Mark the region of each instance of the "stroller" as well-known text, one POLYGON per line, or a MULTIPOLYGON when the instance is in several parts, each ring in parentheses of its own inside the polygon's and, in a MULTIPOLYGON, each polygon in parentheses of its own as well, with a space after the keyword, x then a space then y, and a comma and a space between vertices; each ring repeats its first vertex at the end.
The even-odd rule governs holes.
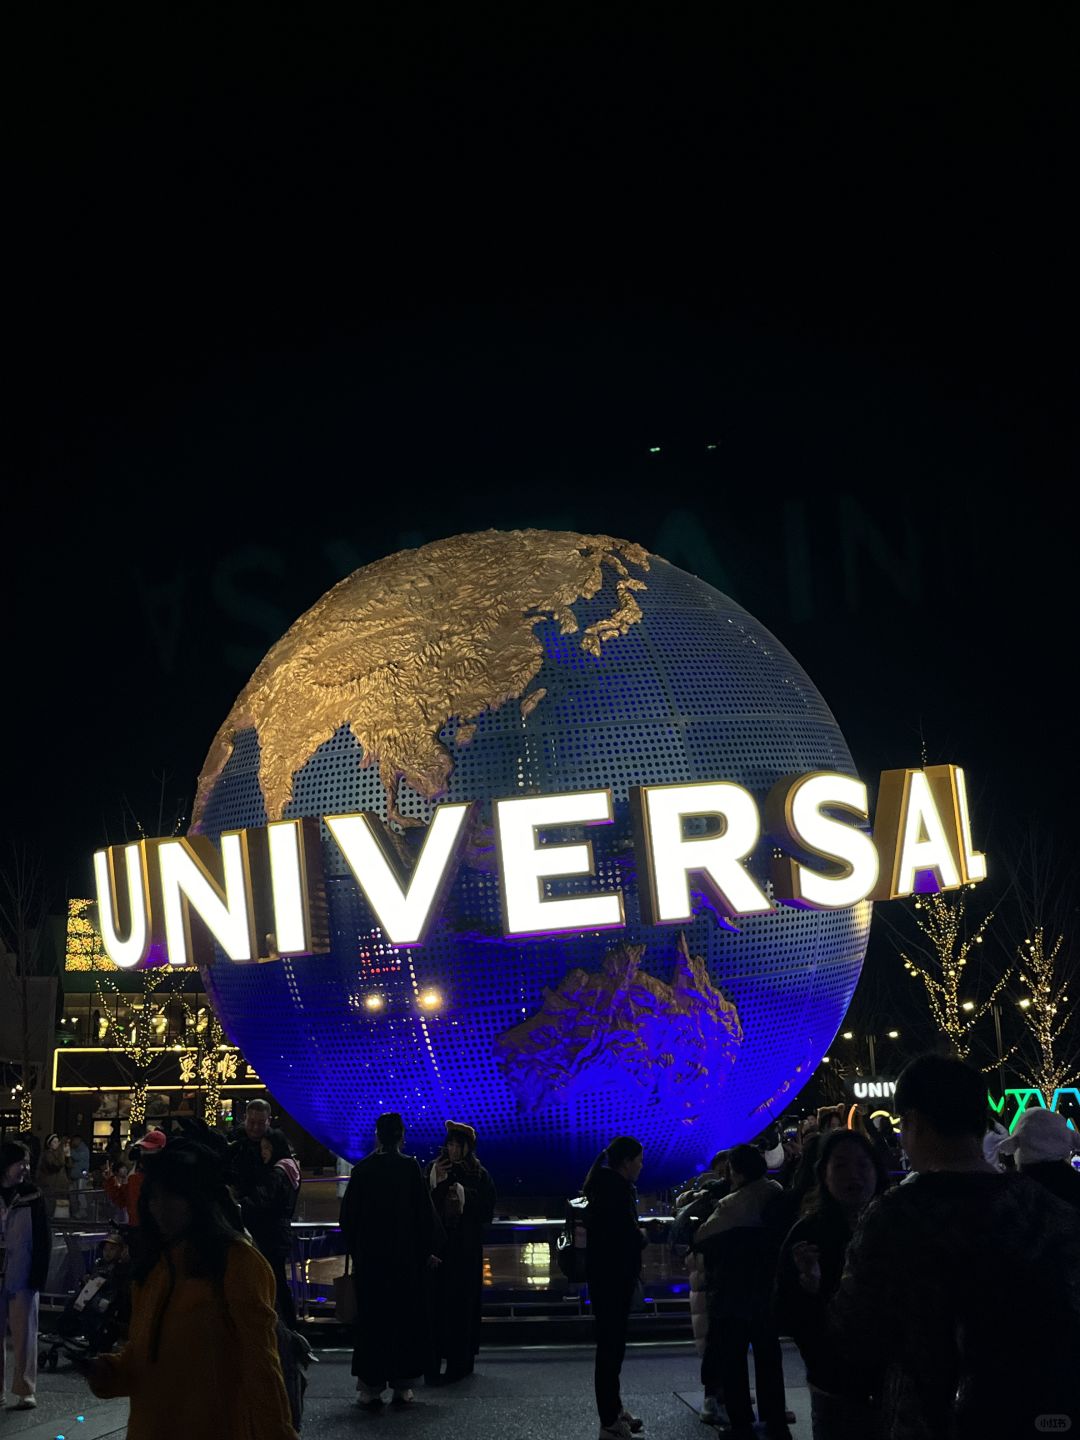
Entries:
POLYGON ((39 1354, 39 1369, 56 1372, 61 1349, 73 1358, 89 1358, 109 1351, 126 1338, 130 1314, 131 1265, 127 1243, 120 1230, 113 1230, 103 1243, 101 1257, 63 1311, 52 1334, 43 1338, 44 1345, 39 1354))

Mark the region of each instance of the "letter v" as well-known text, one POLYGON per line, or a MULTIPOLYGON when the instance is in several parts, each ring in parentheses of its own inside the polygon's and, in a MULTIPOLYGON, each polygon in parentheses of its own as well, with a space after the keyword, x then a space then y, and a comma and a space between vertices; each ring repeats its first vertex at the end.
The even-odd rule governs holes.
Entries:
POLYGON ((436 809, 411 875, 404 877, 389 848, 379 817, 366 813, 325 817, 325 822, 368 901, 384 934, 392 945, 405 948, 422 944, 439 896, 462 841, 470 803, 440 805, 436 809))

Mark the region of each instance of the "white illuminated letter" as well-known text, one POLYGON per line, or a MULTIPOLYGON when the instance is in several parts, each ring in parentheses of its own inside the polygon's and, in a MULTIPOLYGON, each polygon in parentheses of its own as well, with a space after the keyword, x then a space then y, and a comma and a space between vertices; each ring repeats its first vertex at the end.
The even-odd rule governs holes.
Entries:
POLYGON ((767 825, 773 836, 837 866, 831 874, 813 870, 787 855, 773 863, 774 891, 778 900, 804 908, 835 909, 851 907, 868 897, 878 880, 879 858, 871 837, 849 823, 822 813, 827 806, 866 821, 868 814, 867 785, 855 778, 831 772, 815 772, 777 783, 766 802, 767 825))
POLYGON ((985 854, 974 849, 964 769, 957 767, 955 771, 956 792, 959 815, 960 841, 960 865, 963 880, 968 883, 972 883, 984 880, 987 876, 987 864, 985 854))
POLYGON ((880 859, 880 876, 872 897, 878 900, 899 898, 914 894, 918 872, 933 871, 938 890, 954 889, 962 884, 956 845, 957 837, 942 819, 928 774, 922 770, 907 769, 882 772, 875 824, 875 837, 880 859))
POLYGON ((232 961, 247 962, 256 958, 254 922, 246 842, 244 832, 227 832, 221 836, 219 861, 210 842, 199 836, 159 841, 158 858, 166 942, 170 965, 189 965, 208 962, 213 954, 202 931, 193 933, 190 921, 194 913, 232 961), (219 864, 223 878, 221 884, 214 876, 215 860, 219 864))
POLYGON ((987 872, 985 855, 974 850, 964 769, 950 764, 926 767, 925 772, 939 813, 947 829, 963 883, 974 883, 985 879, 987 872))
POLYGON ((147 852, 144 843, 133 843, 95 852, 93 859, 97 893, 98 915, 103 946, 110 960, 120 969, 135 968, 147 958, 151 943, 150 905, 147 852), (123 851, 126 907, 129 916, 126 939, 120 937, 120 903, 115 866, 117 850, 123 851))
POLYGON ((325 929, 325 904, 320 868, 317 864, 317 822, 301 820, 271 822, 266 828, 268 866, 272 896, 274 950, 280 956, 302 955, 327 950, 328 944, 325 929), (313 913, 316 908, 320 911, 317 925, 313 913), (320 881, 316 887, 313 868, 320 881))
POLYGON ((742 864, 758 842, 761 818, 750 792, 731 782, 698 783, 640 787, 631 792, 639 850, 647 872, 647 883, 639 887, 644 921, 650 924, 678 923, 692 919, 690 876, 697 875, 724 925, 727 917, 770 911, 770 900, 742 864), (685 835, 685 822, 691 819, 719 820, 721 829, 694 836, 685 835))
POLYGON ((538 831, 548 828, 610 824, 613 820, 612 796, 606 789, 549 796, 529 796, 495 801, 495 826, 499 850, 505 933, 509 936, 620 928, 624 922, 622 892, 545 898, 542 881, 553 878, 594 874, 592 842, 554 845, 539 843, 538 831))
POLYGON ((464 834, 464 827, 470 804, 443 804, 436 808, 415 865, 405 884, 387 848, 380 818, 365 813, 328 817, 324 820, 367 899, 385 936, 393 946, 408 947, 421 944, 439 895, 464 834))

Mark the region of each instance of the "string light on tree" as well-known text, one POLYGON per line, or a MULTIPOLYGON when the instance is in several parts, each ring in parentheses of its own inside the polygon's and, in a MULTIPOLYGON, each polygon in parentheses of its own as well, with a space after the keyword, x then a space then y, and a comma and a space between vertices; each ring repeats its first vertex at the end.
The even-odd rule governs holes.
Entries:
POLYGON ((226 1078, 235 1078, 235 1068, 232 1077, 227 1075, 227 1062, 230 1058, 235 1066, 235 1055, 223 1056, 220 1048, 224 1042, 224 1031, 213 1009, 207 1003, 194 1012, 185 996, 182 1001, 189 1049, 183 1060, 189 1061, 187 1079, 198 1078, 203 1097, 203 1119, 211 1126, 217 1125, 220 1114, 220 1100, 222 1081, 226 1078), (190 1045, 191 1037, 195 1045, 190 1045))
POLYGON ((1041 1092, 1047 1107, 1052 1106, 1057 1091, 1075 1084, 1080 1075, 1079 1057, 1075 1049, 1063 1055, 1061 1042, 1071 1015, 1068 1009, 1070 981, 1059 965, 1064 939, 1060 933, 1053 942, 1048 942, 1042 926, 1037 926, 1030 937, 1024 939, 1017 947, 1017 967, 1020 984, 1026 992, 1019 1001, 1021 1016, 1033 1044, 1033 1056, 1023 1073, 1027 1083, 1041 1092))
POLYGON ((96 1001, 105 1025, 104 1041, 109 1047, 119 1049, 131 1063, 134 1073, 129 1121, 131 1132, 141 1131, 145 1123, 147 1098, 152 1072, 161 1055, 160 1038, 156 1032, 155 1021, 158 1015, 150 1000, 165 981, 168 972, 163 966, 139 971, 142 984, 142 1002, 132 1002, 133 1020, 124 1026, 116 1019, 116 1002, 125 994, 114 979, 95 965, 93 969, 96 1001), (107 1004, 106 991, 113 1004, 107 1004))
POLYGON ((968 932, 965 915, 967 895, 965 890, 920 894, 913 902, 913 919, 926 943, 900 948, 900 955, 907 973, 922 982, 933 1022, 958 1058, 967 1060, 972 1048, 972 1033, 978 1023, 992 1008, 1012 973, 1011 966, 996 980, 987 998, 979 1002, 961 998, 961 990, 967 987, 968 978, 966 972, 976 946, 981 946, 995 913, 989 911, 972 933, 968 932))

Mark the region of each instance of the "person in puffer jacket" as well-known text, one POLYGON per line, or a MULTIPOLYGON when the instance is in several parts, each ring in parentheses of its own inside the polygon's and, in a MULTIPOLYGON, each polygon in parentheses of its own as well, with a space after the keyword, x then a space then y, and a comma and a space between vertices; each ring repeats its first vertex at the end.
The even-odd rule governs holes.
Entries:
POLYGON ((708 1299, 708 1328, 701 1380, 707 1392, 722 1389, 730 1422, 730 1440, 750 1440, 755 1435, 747 1359, 748 1348, 753 1347, 759 1415, 769 1440, 789 1440, 781 1349, 772 1309, 772 1293, 780 1240, 771 1223, 769 1211, 782 1187, 767 1178, 765 1157, 751 1145, 734 1146, 729 1155, 731 1190, 696 1231, 695 1248, 704 1256, 708 1299))
MULTIPOLYGON (((690 1311, 693 1337, 698 1357, 704 1357, 708 1326, 708 1305, 704 1256, 692 1247, 697 1230, 713 1211, 717 1203, 729 1192, 730 1180, 727 1168, 728 1150, 722 1150, 713 1157, 707 1169, 677 1196, 671 1236, 673 1245, 691 1247, 685 1257, 690 1287, 690 1311)), ((718 1378, 714 1376, 711 1382, 712 1388, 706 1389, 701 1414, 702 1419, 708 1423, 726 1423, 727 1417, 718 1378)))
POLYGON ((14 1367, 9 1387, 17 1398, 14 1409, 24 1410, 36 1407, 39 1295, 46 1282, 51 1245, 45 1202, 39 1187, 26 1181, 30 1153, 21 1142, 5 1141, 0 1147, 0 1232, 2 1239, 0 1286, 0 1395, 6 1386, 3 1335, 10 1329, 14 1367))

